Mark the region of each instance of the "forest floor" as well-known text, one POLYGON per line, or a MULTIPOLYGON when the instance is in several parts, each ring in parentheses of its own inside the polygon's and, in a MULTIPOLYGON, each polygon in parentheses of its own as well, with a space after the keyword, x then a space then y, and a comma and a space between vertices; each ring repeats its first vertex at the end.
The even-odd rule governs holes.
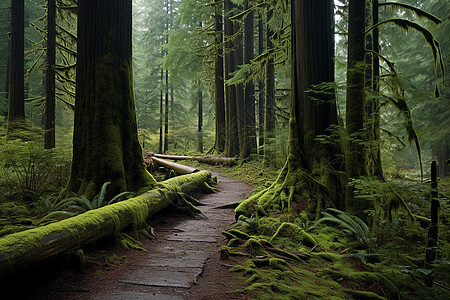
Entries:
POLYGON ((245 299, 249 296, 243 290, 244 282, 238 279, 238 275, 228 270, 239 261, 238 257, 221 259, 219 249, 227 242, 221 232, 231 226, 234 221, 233 209, 218 209, 217 207, 242 200, 251 194, 252 187, 244 182, 213 173, 213 176, 217 176, 219 193, 194 195, 203 205, 198 207, 203 214, 199 216, 187 216, 176 212, 166 212, 154 217, 149 222, 158 238, 153 240, 145 239, 142 246, 146 251, 127 249, 114 245, 98 246, 83 250, 84 267, 63 268, 51 278, 39 283, 35 289, 30 289, 21 297, 29 299, 190 299, 245 299))

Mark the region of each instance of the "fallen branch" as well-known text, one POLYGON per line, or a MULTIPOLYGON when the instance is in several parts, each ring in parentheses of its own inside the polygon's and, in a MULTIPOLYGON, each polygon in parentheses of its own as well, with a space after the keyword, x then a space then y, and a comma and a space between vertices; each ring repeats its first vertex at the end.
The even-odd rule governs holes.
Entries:
POLYGON ((199 162, 215 165, 219 164, 230 165, 230 166, 236 164, 239 160, 238 158, 230 157, 207 156, 189 156, 169 155, 157 154, 153 154, 154 157, 165 159, 178 160, 195 160, 199 162))
POLYGON ((160 158, 154 157, 152 157, 152 160, 160 165, 170 169, 174 170, 177 174, 182 175, 194 173, 199 171, 199 169, 198 169, 180 164, 173 162, 168 161, 160 158))
POLYGON ((137 197, 87 212, 77 216, 44 226, 5 236, 0 239, 0 279, 6 278, 10 275, 26 269, 30 266, 60 254, 76 250, 103 238, 116 236, 126 227, 130 225, 137 229, 145 227, 145 221, 151 216, 169 206, 181 192, 186 193, 208 181, 212 176, 207 170, 187 175, 179 176, 162 182, 159 187, 137 197))

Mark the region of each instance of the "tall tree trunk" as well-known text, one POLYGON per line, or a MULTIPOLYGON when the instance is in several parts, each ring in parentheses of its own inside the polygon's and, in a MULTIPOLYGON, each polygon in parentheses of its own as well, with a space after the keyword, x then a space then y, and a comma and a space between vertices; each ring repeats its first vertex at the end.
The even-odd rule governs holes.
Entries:
POLYGON ((109 193, 114 194, 124 191, 136 191, 153 186, 156 182, 146 169, 138 136, 132 76, 132 49, 131 45, 132 9, 131 1, 99 0, 78 0, 78 49, 75 118, 73 144, 73 157, 71 175, 66 192, 67 196, 73 193, 91 198, 95 196, 105 182, 110 181, 109 193))
MULTIPOLYGON (((239 154, 238 120, 237 116, 236 97, 237 86, 227 85, 225 90, 226 94, 225 100, 226 116, 226 127, 225 156, 231 157, 239 154)), ((224 29, 225 37, 226 41, 225 46, 227 49, 225 56, 225 80, 230 79, 230 74, 236 70, 236 61, 235 54, 231 52, 234 48, 234 43, 231 39, 235 32, 233 22, 229 19, 231 13, 234 8, 234 4, 229 0, 224 0, 224 10, 225 14, 224 29)))
MULTIPOLYGON (((169 121, 169 74, 167 69, 165 72, 165 89, 164 122, 164 146, 163 153, 166 153, 168 150, 169 121)), ((166 30, 167 32, 170 28, 170 11, 171 7, 169 3, 170 0, 167 0, 166 3, 167 18, 166 21, 166 30)), ((166 40, 166 44, 168 44, 168 36, 167 34, 166 40)), ((165 55, 167 55, 167 49, 165 55)))
POLYGON ((198 152, 203 153, 203 96, 201 84, 199 81, 198 85, 198 89, 197 93, 198 99, 198 133, 197 131, 198 137, 198 152))
POLYGON ((9 75, 8 102, 8 133, 12 132, 14 128, 24 122, 25 118, 24 93, 24 0, 15 0, 11 2, 11 29, 10 52, 10 71, 9 75))
MULTIPOLYGON (((245 107, 245 98, 244 83, 236 84, 236 95, 235 99, 237 111, 237 117, 238 139, 239 148, 238 152, 241 157, 243 157, 245 144, 245 107)), ((234 53, 236 65, 236 68, 244 64, 244 47, 243 34, 238 34, 234 41, 234 53)), ((238 22, 234 22, 234 32, 240 32, 241 28, 241 24, 238 22)), ((242 11, 242 7, 238 7, 238 11, 242 11)))
POLYGON ((165 73, 165 95, 164 114, 164 147, 163 151, 165 154, 168 150, 168 143, 169 123, 169 77, 168 70, 166 70, 165 73))
MULTIPOLYGON (((240 157, 245 158, 256 152, 256 132, 255 109, 255 90, 253 81, 245 83, 244 106, 244 126, 243 130, 244 138, 243 148, 240 157)), ((249 64, 254 57, 254 12, 252 11, 246 15, 244 26, 244 64, 249 64)), ((249 0, 246 0, 244 4, 244 10, 249 9, 249 0)))
POLYGON ((56 47, 56 0, 48 0, 47 17, 47 55, 46 82, 45 86, 46 88, 45 110, 44 119, 44 148, 47 149, 55 148, 55 71, 54 67, 55 63, 56 47))
MULTIPOLYGON (((159 119, 160 123, 159 130, 159 153, 163 153, 163 128, 164 130, 163 123, 163 91, 164 85, 163 81, 164 77, 164 72, 162 67, 161 66, 160 75, 160 82, 161 86, 160 93, 160 104, 159 106, 160 110, 159 119)), ((163 57, 163 52, 161 52, 161 56, 163 57)))
MULTIPOLYGON (((357 0, 349 0, 349 17, 348 40, 348 59, 347 82, 346 111, 346 123, 347 133, 349 137, 346 154, 346 174, 352 179, 366 175, 366 155, 365 148, 362 142, 364 139, 364 56, 364 48, 365 42, 364 38, 365 24, 365 1, 357 0)), ((353 193, 353 189, 349 187, 346 199, 346 210, 360 217, 364 217, 364 210, 369 207, 361 200, 355 199, 353 193)))
POLYGON ((215 42, 217 46, 217 57, 215 65, 215 150, 220 153, 224 152, 225 148, 225 134, 226 130, 225 123, 225 105, 224 84, 223 47, 222 43, 223 43, 222 7, 223 6, 219 5, 220 0, 215 0, 216 9, 215 16, 215 27, 216 33, 215 42))
POLYGON ((267 212, 281 209, 292 213, 295 206, 307 209, 311 217, 318 217, 322 209, 330 206, 338 206, 342 194, 338 171, 340 166, 337 159, 340 153, 339 149, 331 147, 316 140, 316 136, 326 134, 329 127, 337 124, 337 113, 333 88, 331 87, 318 91, 311 95, 309 91, 319 84, 325 84, 334 82, 334 56, 333 1, 304 0, 291 2, 292 38, 292 57, 291 116, 288 147, 288 156, 285 166, 281 171, 279 176, 269 189, 244 200, 236 209, 236 214, 251 214, 255 206, 255 201, 267 212))
MULTIPOLYGON (((265 78, 265 86, 266 90, 265 95, 265 104, 264 127, 264 164, 266 165, 273 160, 272 157, 274 150, 275 140, 274 142, 275 134, 275 73, 273 57, 269 59, 266 65, 265 78)), ((273 44, 271 38, 274 33, 269 26, 269 22, 273 14, 272 10, 267 13, 267 31, 266 29, 267 35, 266 39, 267 45, 267 50, 273 48, 273 44)))
MULTIPOLYGON (((367 171, 370 176, 375 176, 383 180, 383 171, 381 161, 380 127, 380 104, 378 99, 379 87, 379 59, 377 55, 367 52, 365 55, 366 68, 365 77, 365 85, 366 89, 371 91, 371 97, 366 100, 365 104, 367 116, 366 127, 366 139, 371 142, 368 143, 367 156, 367 171)), ((366 29, 378 23, 378 0, 370 0, 366 2, 366 29)), ((379 48, 378 28, 376 28, 366 35, 366 49, 378 54, 379 48)))
MULTIPOLYGON (((264 79, 261 79, 258 83, 259 92, 258 105, 258 137, 259 155, 264 155, 262 150, 264 145, 264 125, 265 103, 265 90, 264 79)), ((260 56, 264 51, 264 28, 263 15, 261 14, 259 19, 258 26, 259 37, 258 38, 258 52, 260 56)))

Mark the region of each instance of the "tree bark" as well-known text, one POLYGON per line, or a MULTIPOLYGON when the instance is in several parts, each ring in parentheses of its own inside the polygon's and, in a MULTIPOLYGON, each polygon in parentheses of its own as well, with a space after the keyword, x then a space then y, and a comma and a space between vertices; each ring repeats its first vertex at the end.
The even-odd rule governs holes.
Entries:
POLYGON ((45 103, 44 126, 44 148, 47 149, 55 148, 55 72, 54 65, 55 67, 56 44, 56 0, 48 0, 47 9, 47 50, 47 63, 45 85, 46 89, 45 90, 46 96, 45 103))
POLYGON ((224 87, 223 44, 222 46, 223 41, 222 6, 219 6, 220 0, 215 0, 216 9, 215 16, 215 24, 216 36, 215 40, 217 47, 217 57, 215 65, 215 150, 219 153, 224 152, 225 148, 225 132, 226 134, 225 125, 225 102, 224 87))
POLYGON ((197 130, 198 138, 198 152, 203 153, 203 95, 201 87, 201 83, 199 82, 198 86, 198 90, 197 94, 198 98, 198 132, 197 130))
MULTIPOLYGON (((253 81, 250 81, 245 84, 244 105, 244 126, 243 130, 244 138, 243 148, 240 157, 245 158, 256 152, 256 131, 255 108, 255 90, 253 81)), ((252 11, 247 14, 244 23, 244 64, 249 64, 254 57, 254 12, 252 11)), ((249 0, 246 0, 244 6, 244 10, 249 9, 249 0)))
POLYGON ((145 223, 148 218, 165 208, 177 198, 180 192, 186 193, 207 181, 212 176, 208 171, 201 171, 193 174, 175 177, 161 183, 161 188, 152 190, 137 197, 117 203, 99 208, 59 222, 13 234, 0 238, 0 279, 4 279, 11 275, 24 270, 29 267, 62 253, 73 251, 104 238, 113 237, 118 234, 126 227, 131 225, 136 229, 145 228, 145 223))
MULTIPOLYGON (((262 155, 264 154, 263 150, 264 142, 264 126, 265 104, 265 90, 264 79, 261 79, 258 83, 259 92, 258 105, 258 144, 259 154, 262 155)), ((258 41, 258 51, 260 56, 264 51, 264 28, 263 17, 261 13, 258 25, 258 30, 259 34, 258 41)))
POLYGON ((8 102, 8 132, 12 132, 16 126, 21 125, 25 119, 24 92, 24 0, 15 0, 11 2, 11 29, 10 52, 10 71, 9 75, 8 102))
MULTIPOLYGON (((229 157, 239 155, 239 149, 238 124, 236 101, 236 86, 227 85, 225 90, 226 94, 225 98, 226 118, 226 131, 225 150, 224 154, 229 157)), ((234 4, 229 0, 224 0, 224 10, 225 14, 224 29, 225 37, 226 41, 225 46, 227 50, 225 54, 225 80, 230 79, 230 74, 236 70, 236 62, 234 52, 234 43, 231 39, 235 32, 233 23, 229 18, 231 13, 234 8, 234 4)))
MULTIPOLYGON (((265 104, 264 127, 264 165, 270 164, 268 163, 274 160, 272 158, 274 151, 275 139, 275 73, 273 57, 269 59, 266 65, 265 78, 265 104)), ((273 14, 272 10, 267 13, 267 30, 266 36, 267 46, 267 50, 273 48, 273 44, 271 38, 274 33, 270 28, 268 24, 273 14)))
POLYGON ((78 50, 75 119, 73 145, 73 157, 71 175, 67 189, 67 195, 74 193, 78 195, 84 195, 89 199, 93 198, 106 181, 111 181, 110 194, 117 194, 124 191, 135 191, 155 185, 156 181, 147 171, 144 164, 141 146, 138 139, 136 114, 133 87, 132 68, 131 30, 132 8, 131 1, 95 0, 78 0, 78 50))
MULTIPOLYGON (((346 106, 346 127, 349 138, 346 152, 346 172, 349 178, 356 178, 366 175, 366 153, 365 148, 362 142, 364 138, 364 57, 365 53, 364 48, 365 42, 364 38, 365 24, 365 1, 355 0, 349 0, 349 7, 348 53, 347 87, 346 106)), ((364 219, 364 210, 370 208, 360 200, 354 198, 353 193, 353 189, 349 188, 347 193, 346 202, 346 210, 364 219)))

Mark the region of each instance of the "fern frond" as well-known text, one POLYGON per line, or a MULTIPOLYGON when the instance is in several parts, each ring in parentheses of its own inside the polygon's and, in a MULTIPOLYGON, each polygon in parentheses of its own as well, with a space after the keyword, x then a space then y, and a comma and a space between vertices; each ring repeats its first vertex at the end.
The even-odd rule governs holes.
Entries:
POLYGON ((98 202, 96 208, 97 208, 101 207, 106 196, 108 184, 109 185, 112 183, 108 181, 103 184, 100 193, 98 195, 98 202))
POLYGON ((121 201, 121 199, 128 196, 135 195, 135 193, 131 192, 123 192, 113 197, 108 203, 108 205, 113 204, 113 203, 121 201))

